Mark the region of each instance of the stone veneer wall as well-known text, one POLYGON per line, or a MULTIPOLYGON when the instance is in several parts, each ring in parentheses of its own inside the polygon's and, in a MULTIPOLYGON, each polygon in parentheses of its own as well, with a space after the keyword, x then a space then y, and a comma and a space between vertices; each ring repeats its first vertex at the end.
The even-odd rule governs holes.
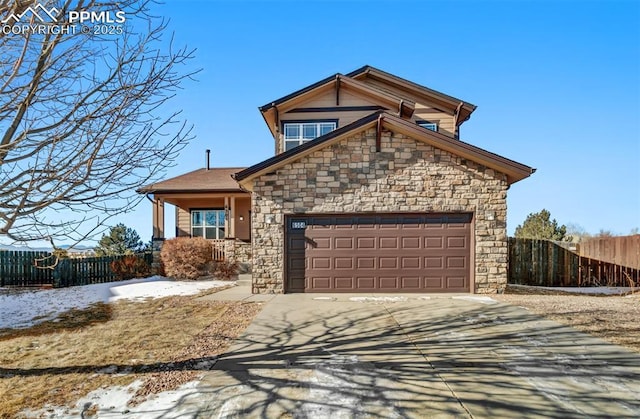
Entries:
POLYGON ((381 140, 381 152, 375 152, 375 129, 369 129, 309 155, 280 169, 274 174, 267 174, 255 179, 252 197, 253 259, 253 293, 284 293, 284 214, 306 213, 409 212, 474 212, 472 235, 475 239, 475 266, 473 271, 476 293, 494 293, 504 290, 507 280, 506 190, 508 185, 505 175, 403 135, 384 130, 381 140), (272 224, 267 222, 269 215, 274 217, 272 224))
POLYGON ((250 242, 245 242, 238 239, 227 239, 225 242, 225 258, 229 260, 238 262, 239 266, 239 273, 246 273, 251 271, 252 253, 252 246, 250 242))

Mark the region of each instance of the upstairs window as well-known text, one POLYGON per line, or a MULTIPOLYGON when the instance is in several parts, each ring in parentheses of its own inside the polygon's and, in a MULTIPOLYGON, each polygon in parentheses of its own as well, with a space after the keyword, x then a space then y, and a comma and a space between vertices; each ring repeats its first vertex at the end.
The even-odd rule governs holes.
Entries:
POLYGON ((326 134, 336 129, 337 125, 337 121, 309 121, 305 122, 284 122, 284 133, 285 151, 290 150, 304 143, 326 134))
POLYGON ((434 131, 438 132, 438 127, 437 123, 427 121, 419 120, 421 121, 416 121, 417 125, 418 125, 424 128, 434 131))
POLYGON ((191 233, 192 237, 203 237, 207 239, 225 239, 225 213, 224 209, 207 209, 205 210, 191 210, 191 233))

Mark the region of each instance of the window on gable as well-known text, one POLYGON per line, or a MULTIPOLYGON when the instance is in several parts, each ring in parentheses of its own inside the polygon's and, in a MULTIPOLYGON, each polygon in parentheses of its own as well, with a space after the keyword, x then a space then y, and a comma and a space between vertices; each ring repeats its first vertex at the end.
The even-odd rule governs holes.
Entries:
POLYGON ((421 121, 416 121, 417 125, 418 125, 424 128, 434 131, 438 132, 438 127, 437 123, 427 121, 419 120, 421 121))
POLYGON ((284 133, 285 151, 292 149, 304 143, 326 134, 336 129, 337 125, 337 121, 309 121, 307 122, 288 122, 284 123, 284 133))
POLYGON ((225 239, 225 213, 224 209, 207 209, 205 210, 191 210, 191 233, 192 237, 203 237, 207 239, 225 239))

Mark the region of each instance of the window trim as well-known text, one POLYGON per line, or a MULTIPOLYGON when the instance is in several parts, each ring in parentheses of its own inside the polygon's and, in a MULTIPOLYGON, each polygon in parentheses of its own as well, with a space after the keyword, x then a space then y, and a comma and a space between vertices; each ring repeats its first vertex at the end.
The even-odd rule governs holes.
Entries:
MULTIPOLYGON (((226 223, 227 213, 225 209, 221 207, 216 208, 192 208, 189 210, 190 224, 190 228, 189 232, 191 237, 202 237, 208 240, 220 240, 225 239, 227 235, 226 228, 226 223), (222 224, 217 224, 213 226, 206 226, 204 212, 223 212, 223 220, 222 224), (202 224, 198 225, 193 224, 193 212, 202 212, 202 224), (206 234, 206 228, 215 229, 216 233, 216 239, 207 239, 206 234), (202 235, 194 235, 193 231, 194 227, 202 229, 202 235), (224 237, 219 237, 221 232, 224 237)), ((218 222, 218 217, 216 217, 216 222, 218 222)))
POLYGON ((416 124, 421 127, 435 132, 438 132, 439 128, 439 121, 435 121, 421 120, 415 120, 416 124), (432 125, 436 128, 434 129, 428 128, 422 125, 423 124, 428 125, 432 125))
POLYGON ((305 119, 303 120, 282 120, 281 125, 282 151, 287 151, 287 142, 291 142, 298 141, 298 144, 294 148, 308 142, 320 137, 321 136, 316 137, 312 139, 303 139, 303 131, 302 124, 311 124, 332 123, 335 125, 334 129, 329 132, 335 131, 339 126, 339 119, 305 119), (286 139, 286 135, 285 126, 288 124, 298 124, 300 127, 300 137, 297 139, 286 139))

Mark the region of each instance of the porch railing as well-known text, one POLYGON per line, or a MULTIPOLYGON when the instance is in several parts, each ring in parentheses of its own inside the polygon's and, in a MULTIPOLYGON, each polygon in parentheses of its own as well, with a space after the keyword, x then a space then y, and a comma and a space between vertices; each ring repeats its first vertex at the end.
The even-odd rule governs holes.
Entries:
POLYGON ((225 260, 225 240, 223 239, 212 239, 214 240, 210 240, 212 244, 213 260, 216 261, 221 261, 225 260))

